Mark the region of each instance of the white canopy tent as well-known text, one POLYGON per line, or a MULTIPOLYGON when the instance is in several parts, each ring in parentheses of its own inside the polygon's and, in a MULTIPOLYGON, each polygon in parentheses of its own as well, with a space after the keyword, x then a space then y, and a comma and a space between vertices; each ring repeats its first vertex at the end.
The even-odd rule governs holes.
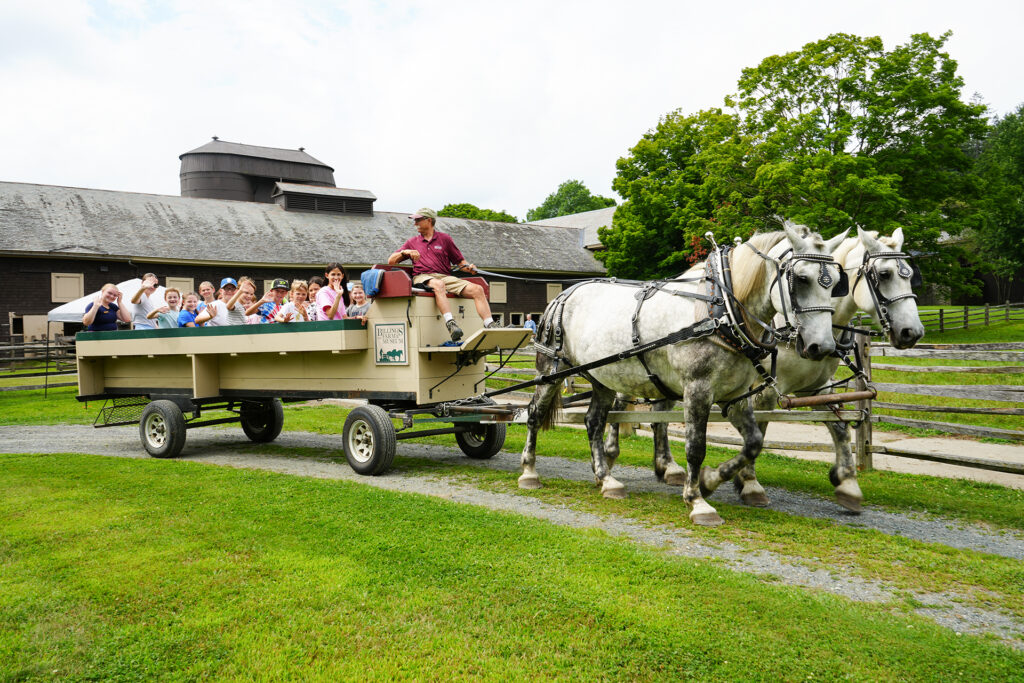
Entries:
MULTIPOLYGON (((48 322, 81 322, 88 304, 94 302, 99 293, 98 291, 64 304, 51 310, 47 315, 48 322)), ((134 313, 134 306, 130 300, 141 287, 141 279, 133 277, 133 279, 116 284, 122 295, 122 304, 130 316, 134 313)), ((151 298, 155 307, 164 306, 164 295, 165 287, 159 286, 151 298)))

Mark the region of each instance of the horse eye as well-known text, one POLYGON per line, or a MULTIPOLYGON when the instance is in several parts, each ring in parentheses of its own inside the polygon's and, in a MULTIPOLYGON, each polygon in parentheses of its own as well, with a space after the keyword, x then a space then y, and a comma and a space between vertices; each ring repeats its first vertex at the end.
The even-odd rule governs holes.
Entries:
POLYGON ((810 280, 807 276, 803 275, 798 275, 796 278, 797 283, 802 284, 808 284, 810 280))
POLYGON ((884 271, 880 271, 879 275, 880 279, 884 279, 886 280, 891 278, 892 276, 892 271, 890 270, 882 270, 884 271))

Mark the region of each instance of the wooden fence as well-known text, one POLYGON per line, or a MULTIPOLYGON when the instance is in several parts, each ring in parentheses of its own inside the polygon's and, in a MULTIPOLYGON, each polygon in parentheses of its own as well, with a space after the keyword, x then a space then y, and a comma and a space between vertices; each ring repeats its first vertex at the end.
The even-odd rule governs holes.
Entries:
MULTIPOLYGON (((919 311, 919 318, 927 331, 939 332, 1024 321, 1024 303, 1007 303, 1002 305, 993 305, 985 304, 981 306, 946 307, 935 309, 923 309, 919 311)), ((860 317, 860 323, 867 324, 867 317, 860 317)))

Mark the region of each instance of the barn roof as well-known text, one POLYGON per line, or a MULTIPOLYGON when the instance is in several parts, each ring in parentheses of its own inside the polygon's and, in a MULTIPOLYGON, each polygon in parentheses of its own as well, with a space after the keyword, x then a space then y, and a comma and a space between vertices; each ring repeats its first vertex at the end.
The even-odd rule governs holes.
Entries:
POLYGON ((602 247, 598 233, 598 227, 612 227, 612 220, 617 207, 613 206, 605 208, 547 219, 532 222, 533 225, 556 227, 575 228, 583 230, 583 245, 591 249, 602 247))
MULTIPOLYGON (((7 182, 0 182, 0 254, 122 259, 131 258, 162 262, 201 262, 261 264, 318 264, 336 260, 356 266, 382 262, 415 232, 407 213, 376 212, 371 216, 288 211, 276 204, 160 195, 7 182)), ((441 217, 437 228, 450 234, 470 261, 485 269, 594 274, 605 270, 582 245, 580 230, 441 217)))
POLYGON ((179 159, 192 154, 223 154, 252 157, 297 163, 321 166, 334 170, 326 164, 313 157, 301 149, 297 150, 243 144, 214 139, 197 148, 179 155, 179 159))

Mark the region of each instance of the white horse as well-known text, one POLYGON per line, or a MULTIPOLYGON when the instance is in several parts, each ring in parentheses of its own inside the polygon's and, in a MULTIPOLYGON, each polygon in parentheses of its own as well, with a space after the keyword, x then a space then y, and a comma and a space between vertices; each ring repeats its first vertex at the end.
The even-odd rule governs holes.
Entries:
MULTIPOLYGON (((893 347, 900 349, 912 348, 924 335, 925 331, 920 320, 912 284, 916 274, 901 252, 904 240, 902 229, 896 229, 891 237, 878 237, 876 232, 866 232, 858 228, 858 238, 848 239, 837 248, 834 257, 842 264, 851 284, 849 293, 837 302, 833 324, 845 327, 859 310, 869 313, 876 325, 885 331, 893 347)), ((830 385, 841 360, 836 356, 816 361, 801 357, 791 349, 779 347, 777 384, 754 398, 755 408, 763 410, 772 409, 780 394, 813 395, 833 392, 830 385)), ((825 422, 837 452, 835 463, 828 473, 838 502, 851 512, 860 512, 863 496, 856 478, 856 467, 847 422, 825 422)), ((769 501, 756 477, 754 465, 753 461, 734 476, 734 482, 744 504, 766 507, 769 501)), ((702 490, 707 496, 723 482, 723 473, 705 467, 700 479, 702 490)), ((768 423, 758 423, 763 435, 768 423)))
MULTIPOLYGON (((587 374, 593 386, 593 396, 585 421, 589 438, 595 478, 605 497, 624 498, 624 486, 609 474, 614 458, 606 455, 602 436, 616 392, 649 398, 682 397, 686 431, 687 467, 683 495, 690 508, 690 520, 699 525, 721 525, 722 519, 701 495, 698 478, 705 455, 707 418, 714 402, 728 402, 744 396, 760 375, 752 363, 722 338, 706 336, 654 349, 642 355, 592 369, 587 374)), ((642 288, 611 282, 591 282, 577 285, 547 307, 537 337, 547 344, 560 332, 561 347, 551 354, 537 353, 537 369, 542 374, 551 374, 561 362, 577 367, 690 327, 705 317, 705 303, 682 294, 706 294, 705 282, 666 281, 642 288)), ((821 359, 833 353, 831 290, 840 279, 839 267, 829 257, 845 237, 845 233, 826 242, 817 235, 802 236, 794 225, 786 224, 785 231, 756 236, 733 250, 731 268, 734 320, 743 319, 748 338, 760 336, 751 332, 755 320, 770 320, 780 311, 795 322, 797 350, 806 358, 821 359)), ((558 384, 539 385, 528 409, 528 431, 522 457, 521 489, 541 486, 535 467, 537 429, 553 425, 560 402, 558 384)), ((744 437, 744 445, 738 456, 719 468, 728 479, 753 460, 760 451, 762 438, 748 401, 738 401, 728 411, 729 419, 744 437)), ((720 274, 726 273, 719 251, 709 259, 720 274)))
MULTIPOLYGON (((869 313, 877 325, 886 331, 893 346, 897 348, 910 348, 924 336, 924 329, 919 318, 912 286, 915 274, 900 253, 904 240, 902 229, 897 229, 891 237, 877 237, 877 233, 858 230, 858 237, 844 240, 832 255, 841 263, 852 285, 846 295, 837 300, 832 323, 845 327, 859 310, 869 313)), ((829 386, 840 362, 838 355, 815 361, 805 358, 787 345, 779 348, 776 385, 765 389, 752 399, 757 410, 770 410, 782 394, 814 395, 833 392, 829 386)), ((839 503, 853 512, 860 512, 863 497, 856 479, 856 469, 847 423, 827 421, 826 425, 835 446, 836 460, 829 473, 839 503)), ((655 450, 655 472, 659 479, 671 485, 682 485, 684 469, 675 462, 670 452, 666 423, 652 425, 655 450)), ((763 487, 756 478, 754 461, 734 475, 733 481, 744 504, 761 507, 770 504, 763 487)), ((704 467, 699 481, 703 495, 710 495, 723 481, 720 470, 704 467)), ((605 445, 606 451, 613 460, 619 451, 618 431, 613 425, 608 431, 605 445)), ((671 401, 655 403, 654 410, 669 410, 671 401)), ((626 396, 618 395, 612 409, 620 409, 626 396)), ((769 423, 757 423, 763 437, 769 423)))

